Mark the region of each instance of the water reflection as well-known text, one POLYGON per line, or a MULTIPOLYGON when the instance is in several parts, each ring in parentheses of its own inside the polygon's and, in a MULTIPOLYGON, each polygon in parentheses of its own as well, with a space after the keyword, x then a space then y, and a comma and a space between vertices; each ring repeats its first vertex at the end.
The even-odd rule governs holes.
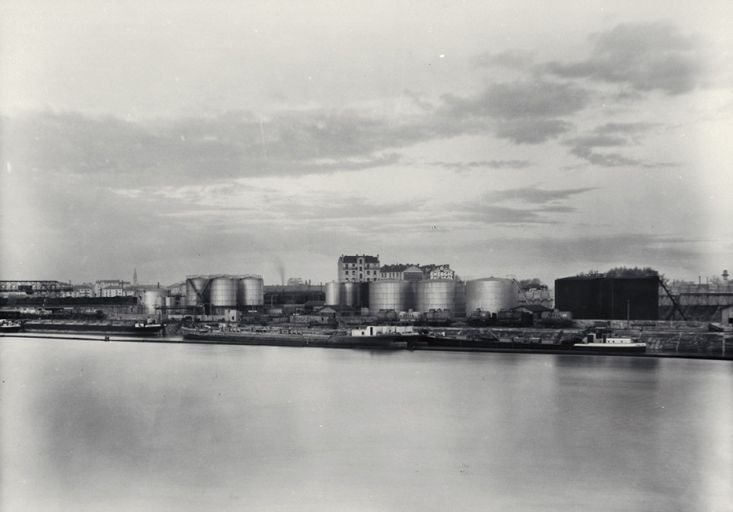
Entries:
POLYGON ((1 340, 0 367, 2 375, 2 510, 409 510, 730 510, 733 371, 729 363, 620 357, 370 351, 255 347, 1 340))

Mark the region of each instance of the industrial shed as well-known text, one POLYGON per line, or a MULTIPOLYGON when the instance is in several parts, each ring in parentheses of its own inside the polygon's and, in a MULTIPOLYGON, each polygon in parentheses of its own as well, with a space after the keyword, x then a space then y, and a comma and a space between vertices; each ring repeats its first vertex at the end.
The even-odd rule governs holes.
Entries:
POLYGON ((555 281, 555 307, 563 311, 570 311, 575 319, 657 320, 659 316, 659 281, 657 276, 641 277, 607 277, 603 275, 579 276, 562 278, 555 281))

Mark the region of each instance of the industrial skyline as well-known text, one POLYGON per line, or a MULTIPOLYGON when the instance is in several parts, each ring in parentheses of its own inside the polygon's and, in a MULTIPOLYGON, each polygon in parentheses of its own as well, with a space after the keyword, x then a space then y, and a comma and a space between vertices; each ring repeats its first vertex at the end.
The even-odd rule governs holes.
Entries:
POLYGON ((448 262, 463 277, 501 276, 538 277, 548 284, 558 277, 623 265, 653 267, 671 277, 696 281, 731 267, 733 202, 732 145, 733 69, 731 65, 733 6, 730 2, 567 2, 467 2, 458 6, 438 2, 252 3, 155 2, 132 1, 117 3, 10 1, 0 6, 0 279, 55 279, 85 282, 107 276, 129 278, 132 267, 145 278, 170 284, 188 274, 255 272, 269 282, 281 282, 281 273, 322 282, 334 280, 334 254, 379 254, 382 261, 448 262))

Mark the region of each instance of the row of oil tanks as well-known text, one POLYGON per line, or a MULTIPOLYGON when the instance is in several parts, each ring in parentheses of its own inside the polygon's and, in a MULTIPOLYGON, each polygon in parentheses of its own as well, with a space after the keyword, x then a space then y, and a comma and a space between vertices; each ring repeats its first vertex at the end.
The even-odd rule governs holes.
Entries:
POLYGON ((326 306, 368 307, 371 314, 377 314, 381 311, 403 312, 412 310, 421 312, 440 311, 445 312, 452 317, 460 317, 478 311, 493 313, 509 309, 517 305, 519 291, 516 280, 490 277, 465 282, 454 280, 425 280, 421 281, 385 280, 368 282, 368 304, 366 300, 364 283, 331 282, 326 285, 326 306))
POLYGON ((187 277, 186 284, 186 306, 195 307, 209 305, 213 307, 229 308, 246 307, 255 307, 264 305, 264 283, 262 277, 252 276, 217 276, 211 277, 203 276, 187 277))

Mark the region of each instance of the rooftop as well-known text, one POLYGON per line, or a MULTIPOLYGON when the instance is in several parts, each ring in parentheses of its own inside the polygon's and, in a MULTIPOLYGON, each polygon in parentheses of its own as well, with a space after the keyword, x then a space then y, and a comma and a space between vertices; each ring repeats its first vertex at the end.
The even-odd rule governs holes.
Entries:
POLYGON ((556 281, 590 280, 612 279, 615 280, 651 280, 649 279, 657 280, 659 276, 655 275, 626 276, 606 275, 608 274, 599 273, 597 274, 593 274, 579 275, 560 278, 556 279, 556 281))
POLYGON ((358 258, 363 258, 365 263, 379 263, 379 256, 363 255, 341 255, 338 261, 345 263, 357 263, 358 258))
POLYGON ((415 266, 412 264, 392 264, 388 265, 384 265, 380 268, 381 272, 401 272, 410 267, 415 266))

